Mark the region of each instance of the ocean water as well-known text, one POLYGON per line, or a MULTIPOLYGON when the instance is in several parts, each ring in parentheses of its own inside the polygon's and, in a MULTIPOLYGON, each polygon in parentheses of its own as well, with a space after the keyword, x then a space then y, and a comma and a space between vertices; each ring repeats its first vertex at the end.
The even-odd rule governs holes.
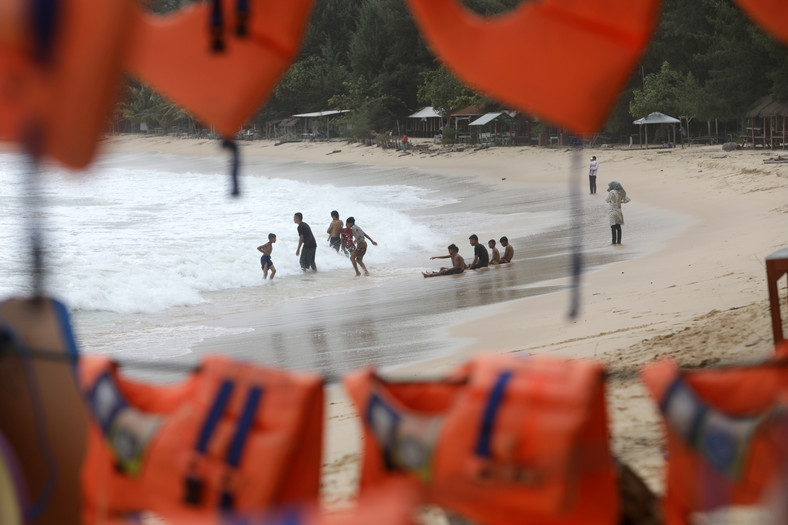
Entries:
POLYGON ((241 198, 230 198, 226 161, 212 158, 188 158, 154 154, 106 155, 83 175, 49 167, 40 174, 41 209, 29 206, 28 168, 23 157, 4 153, 0 158, 0 245, 0 297, 29 294, 32 288, 27 225, 32 214, 40 219, 44 231, 45 292, 64 301, 74 314, 77 334, 84 351, 108 353, 143 359, 161 359, 182 356, 207 339, 248 333, 254 329, 215 321, 237 313, 274 311, 294 302, 378 288, 398 279, 419 277, 432 255, 443 255, 449 242, 461 243, 465 252, 468 226, 483 231, 513 217, 528 224, 531 235, 566 224, 568 214, 540 198, 540 205, 528 206, 526 200, 504 217, 497 206, 474 205, 472 200, 484 198, 476 185, 459 183, 447 186, 444 178, 410 169, 389 169, 349 164, 312 164, 253 159, 243 167, 241 198), (328 248, 325 232, 334 208, 343 219, 350 215, 379 243, 369 247, 365 261, 373 276, 357 279, 347 258, 328 248), (302 274, 295 252, 298 238, 292 216, 300 210, 318 240, 317 274, 302 274), (266 242, 269 231, 278 235, 272 256, 277 272, 275 280, 263 281, 257 246, 266 242))

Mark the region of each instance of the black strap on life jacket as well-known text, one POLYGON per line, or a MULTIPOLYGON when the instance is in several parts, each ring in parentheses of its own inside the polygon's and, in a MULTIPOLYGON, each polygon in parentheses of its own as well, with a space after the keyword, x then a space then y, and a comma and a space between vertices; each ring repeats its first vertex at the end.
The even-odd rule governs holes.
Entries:
MULTIPOLYGON (((234 470, 239 467, 241 458, 245 444, 254 424, 256 417, 259 404, 263 393, 263 388, 256 386, 249 389, 236 429, 236 431, 228 447, 225 458, 227 465, 234 470)), ((232 487, 226 484, 222 491, 220 498, 220 508, 225 511, 229 511, 233 509, 235 505, 235 495, 232 487)))
POLYGON ((212 0, 212 3, 209 28, 211 37, 211 51, 218 53, 225 51, 224 34, 224 17, 222 9, 222 0, 212 0))
POLYGON ((499 409, 504 398, 506 387, 512 376, 512 372, 507 370, 500 374, 493 388, 490 393, 487 404, 484 411, 475 448, 475 452, 479 457, 490 458, 492 454, 491 447, 493 429, 499 409))
POLYGON ((237 18, 236 25, 236 35, 242 38, 248 36, 249 0, 237 0, 236 13, 237 18))
POLYGON ((232 187, 231 194, 234 198, 240 196, 239 181, 240 153, 237 144, 231 140, 224 139, 222 142, 222 147, 230 150, 232 155, 231 168, 231 175, 232 187))
MULTIPOLYGON (((195 447, 196 453, 201 456, 205 454, 211 438, 229 403, 235 384, 229 380, 225 380, 221 385, 215 396, 214 401, 210 409, 203 422, 195 447)), ((191 471, 184 481, 184 493, 183 502, 192 505, 199 505, 202 501, 204 489, 204 481, 197 472, 191 471)))

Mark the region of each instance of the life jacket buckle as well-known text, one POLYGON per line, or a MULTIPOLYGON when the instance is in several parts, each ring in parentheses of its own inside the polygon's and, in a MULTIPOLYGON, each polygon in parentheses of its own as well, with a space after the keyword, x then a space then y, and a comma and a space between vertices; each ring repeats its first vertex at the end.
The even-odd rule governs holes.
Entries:
POLYGON ((225 474, 222 479, 222 486, 219 498, 219 506, 222 511, 232 511, 235 507, 235 498, 236 492, 235 488, 237 485, 237 474, 234 468, 226 473, 225 474))
POLYGON ((528 466, 490 461, 480 461, 471 467, 471 477, 483 483, 505 483, 529 486, 534 487, 543 485, 543 477, 539 470, 528 466))
POLYGON ((202 503, 205 491, 205 481, 198 473, 198 459, 193 459, 189 467, 188 472, 184 481, 184 491, 183 502, 188 505, 197 506, 201 505, 202 503))
POLYGON ((183 503, 194 506, 199 506, 202 502, 204 491, 204 481, 200 478, 194 475, 188 475, 184 481, 184 492, 183 503))

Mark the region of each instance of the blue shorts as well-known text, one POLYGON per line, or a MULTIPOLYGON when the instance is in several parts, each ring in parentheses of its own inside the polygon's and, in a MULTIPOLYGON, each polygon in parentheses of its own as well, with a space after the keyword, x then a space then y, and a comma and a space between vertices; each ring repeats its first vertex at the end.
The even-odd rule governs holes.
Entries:
POLYGON ((266 254, 262 255, 260 260, 261 268, 265 270, 267 264, 269 269, 273 267, 273 264, 270 256, 266 254))

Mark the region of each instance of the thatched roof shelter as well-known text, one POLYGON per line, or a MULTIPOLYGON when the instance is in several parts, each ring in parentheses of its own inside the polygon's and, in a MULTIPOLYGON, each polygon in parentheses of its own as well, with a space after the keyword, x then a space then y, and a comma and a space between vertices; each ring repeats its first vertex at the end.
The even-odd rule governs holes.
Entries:
POLYGON ((753 118, 784 117, 788 116, 788 102, 781 102, 775 101, 772 95, 766 95, 755 102, 745 114, 745 118, 753 118))

